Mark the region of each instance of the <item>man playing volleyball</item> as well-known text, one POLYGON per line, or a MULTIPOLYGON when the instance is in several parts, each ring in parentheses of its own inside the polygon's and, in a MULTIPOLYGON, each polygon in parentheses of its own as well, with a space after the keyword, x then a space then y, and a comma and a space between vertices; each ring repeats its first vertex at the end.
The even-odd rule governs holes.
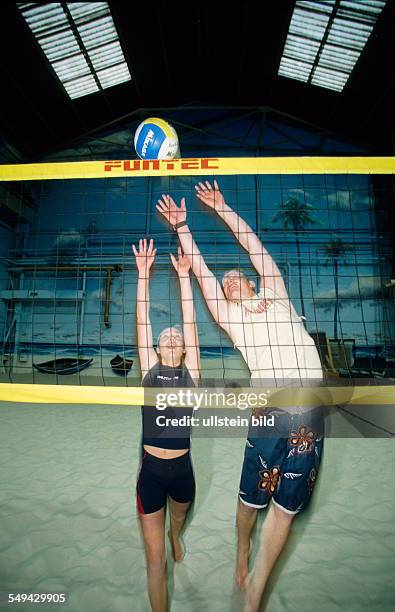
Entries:
MULTIPOLYGON (((241 353, 250 371, 252 384, 269 386, 300 385, 308 379, 314 385, 322 381, 322 369, 317 349, 290 301, 284 282, 278 267, 250 226, 227 205, 215 180, 214 187, 207 181, 195 186, 197 196, 202 203, 214 210, 227 225, 243 248, 248 252, 252 264, 260 278, 260 291, 256 293, 254 284, 238 269, 231 270, 222 276, 222 286, 207 266, 187 226, 185 197, 179 208, 169 195, 163 195, 156 207, 177 232, 184 252, 189 259, 211 314, 241 353)), ((237 516, 238 545, 236 571, 236 582, 240 588, 246 587, 246 612, 257 611, 269 575, 287 540, 293 517, 307 506, 318 470, 322 448, 322 436, 312 429, 310 412, 300 407, 296 409, 273 410, 280 425, 280 433, 270 437, 250 426, 241 477, 237 516), (273 501, 263 526, 261 543, 254 569, 248 576, 248 561, 250 549, 250 538, 256 519, 258 509, 264 508, 273 501)))
MULTIPOLYGON (((153 612, 167 612, 168 600, 166 575, 165 520, 165 509, 169 498, 170 522, 169 538, 172 546, 174 561, 182 561, 184 554, 180 536, 187 512, 195 496, 195 482, 190 455, 190 427, 178 425, 162 426, 157 421, 159 414, 163 422, 167 417, 172 422, 192 415, 194 409, 168 408, 160 412, 151 406, 143 406, 142 458, 136 488, 138 509, 146 551, 149 598, 153 612)), ((183 320, 183 333, 175 327, 166 328, 159 334, 156 352, 153 346, 152 332, 149 314, 150 307, 149 288, 150 271, 156 255, 152 239, 148 244, 146 239, 139 241, 139 248, 133 247, 138 273, 137 298, 137 340, 143 387, 193 387, 200 376, 200 356, 189 270, 190 266, 188 259, 178 249, 178 259, 172 255, 170 257, 179 279, 183 320)))

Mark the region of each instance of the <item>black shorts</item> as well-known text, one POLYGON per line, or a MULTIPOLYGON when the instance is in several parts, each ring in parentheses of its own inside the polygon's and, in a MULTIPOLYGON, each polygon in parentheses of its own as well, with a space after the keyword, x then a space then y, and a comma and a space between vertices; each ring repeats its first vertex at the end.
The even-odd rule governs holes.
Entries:
POLYGON ((163 459, 153 456, 143 449, 143 455, 136 488, 138 513, 143 514, 149 514, 157 511, 166 506, 167 495, 175 501, 181 503, 187 503, 193 501, 195 494, 195 480, 190 456, 190 452, 173 459, 163 459))

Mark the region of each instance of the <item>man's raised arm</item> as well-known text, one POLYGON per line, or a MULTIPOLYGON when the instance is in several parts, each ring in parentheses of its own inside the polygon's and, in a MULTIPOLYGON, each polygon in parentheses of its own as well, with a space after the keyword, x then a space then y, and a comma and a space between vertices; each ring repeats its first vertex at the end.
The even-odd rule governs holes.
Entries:
POLYGON ((215 179, 214 182, 214 189, 208 181, 198 183, 195 187, 197 196, 201 202, 213 209, 228 226, 231 230, 242 247, 248 252, 252 264, 261 278, 261 284, 271 289, 280 297, 288 298, 284 282, 280 271, 277 265, 271 256, 265 248, 259 238, 249 225, 226 203, 215 179))
POLYGON ((188 257, 193 271, 198 281, 209 309, 216 322, 226 331, 228 331, 228 315, 226 299, 220 284, 215 276, 207 266, 196 243, 193 238, 186 221, 186 214, 185 198, 182 198, 180 207, 178 207, 172 198, 168 195, 162 195, 162 199, 158 203, 156 207, 177 233, 184 253, 188 257))

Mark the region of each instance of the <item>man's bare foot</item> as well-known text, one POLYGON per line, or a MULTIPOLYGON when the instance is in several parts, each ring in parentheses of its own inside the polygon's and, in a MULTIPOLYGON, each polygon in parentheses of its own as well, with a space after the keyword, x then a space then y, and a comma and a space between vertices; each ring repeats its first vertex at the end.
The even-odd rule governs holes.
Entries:
POLYGON ((261 605, 261 599, 262 593, 254 581, 254 578, 251 572, 247 577, 245 581, 245 604, 242 612, 258 612, 262 609, 260 603, 261 605))
POLYGON ((174 538, 171 529, 168 530, 168 535, 172 548, 172 552, 174 561, 176 562, 180 562, 184 559, 185 553, 183 546, 179 538, 174 538))
POLYGON ((243 551, 239 549, 237 553, 237 558, 235 576, 235 582, 237 586, 240 590, 244 590, 246 587, 247 579, 249 570, 248 565, 250 553, 250 546, 249 549, 243 551))

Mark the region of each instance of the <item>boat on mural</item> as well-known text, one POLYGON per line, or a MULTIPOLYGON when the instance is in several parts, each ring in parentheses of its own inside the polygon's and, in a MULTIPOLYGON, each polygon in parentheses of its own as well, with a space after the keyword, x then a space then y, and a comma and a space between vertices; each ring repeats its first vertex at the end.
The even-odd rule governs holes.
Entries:
POLYGON ((112 369, 117 374, 126 376, 133 364, 133 359, 127 359, 119 355, 115 356, 110 362, 112 369))
POLYGON ((34 368, 43 373, 58 374, 66 375, 67 374, 73 374, 78 372, 90 366, 93 361, 93 358, 88 359, 80 358, 61 358, 49 361, 39 364, 33 363, 34 368))

